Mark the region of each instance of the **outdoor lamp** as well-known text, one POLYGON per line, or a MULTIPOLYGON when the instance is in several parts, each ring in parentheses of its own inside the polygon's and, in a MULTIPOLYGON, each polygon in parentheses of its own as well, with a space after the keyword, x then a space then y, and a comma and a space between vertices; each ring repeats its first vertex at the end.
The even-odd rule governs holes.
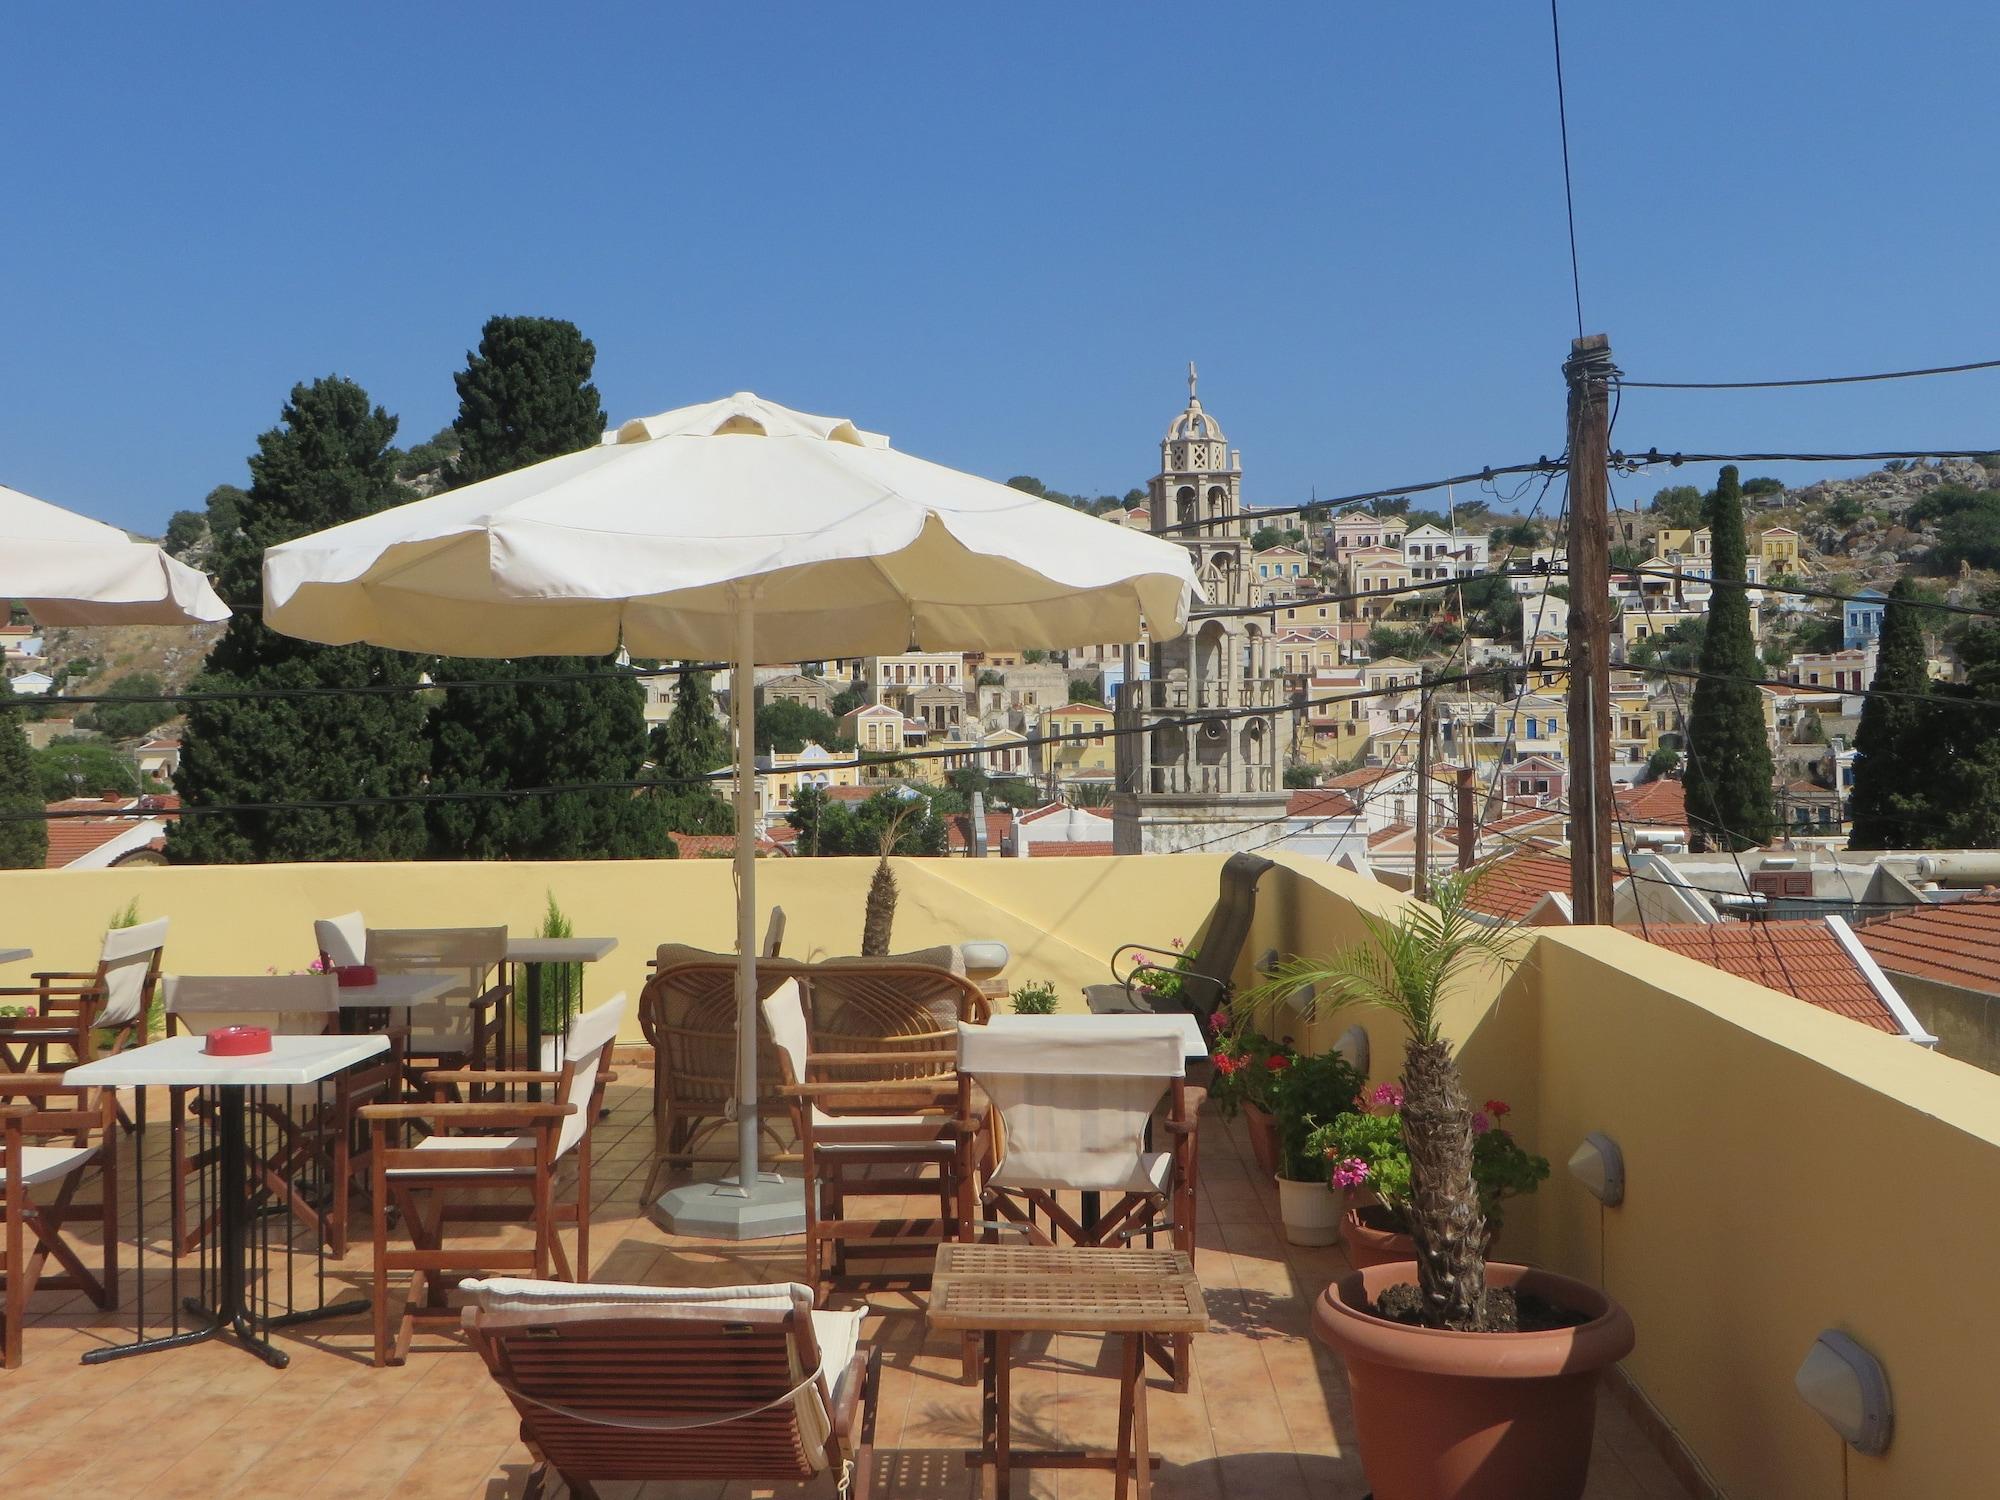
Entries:
POLYGON ((1889 1387, 1881 1363, 1849 1335, 1830 1329, 1820 1333, 1795 1375, 1795 1385, 1802 1399, 1857 1451, 1871 1455, 1883 1453, 1891 1439, 1893 1423, 1893 1407, 1889 1387))
POLYGON ((1360 1024, 1354 1024, 1342 1033, 1334 1045, 1334 1050, 1365 1078, 1369 1072, 1370 1054, 1370 1044, 1368 1032, 1360 1024))
POLYGON ((1591 1131, 1567 1161, 1569 1173, 1605 1206, 1617 1206, 1622 1202, 1625 1186, 1625 1175, 1622 1152, 1616 1142, 1601 1132, 1591 1131))

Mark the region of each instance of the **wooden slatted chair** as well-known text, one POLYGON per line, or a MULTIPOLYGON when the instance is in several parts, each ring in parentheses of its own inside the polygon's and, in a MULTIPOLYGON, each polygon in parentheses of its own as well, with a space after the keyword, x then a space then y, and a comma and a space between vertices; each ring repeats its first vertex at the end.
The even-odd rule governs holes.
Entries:
MULTIPOLYGON (((505 1013, 512 991, 505 979, 506 926, 461 928, 366 929, 365 960, 379 975, 412 973, 453 978, 453 988, 440 1000, 409 1008, 406 1065, 413 1089, 421 1093, 421 1075, 427 1072, 492 1069, 498 1065, 505 1013)), ((488 1092, 492 1080, 481 1080, 480 1094, 488 1092)), ((336 919, 329 926, 352 922, 352 917, 336 919)))
MULTIPOLYGON (((950 995, 951 1031, 938 1030, 925 993, 942 994, 948 987, 932 985, 932 972, 886 969, 848 970, 836 984, 822 970, 813 977, 813 1004, 823 1023, 829 1010, 847 1025, 809 1027, 804 990, 790 979, 760 1003, 766 1026, 775 1043, 787 1101, 799 1139, 804 1170, 808 1275, 819 1297, 881 1278, 850 1273, 850 1250, 872 1261, 910 1257, 958 1234, 962 1153, 958 1138, 955 1030, 960 1012, 984 1020, 977 992, 950 995), (935 1201, 935 1218, 882 1217, 850 1213, 849 1198, 935 1201)), ((929 1254, 922 1268, 899 1278, 907 1286, 928 1281, 929 1254)))
POLYGON ((470 1339, 521 1418, 521 1437, 537 1464, 522 1500, 542 1500, 551 1474, 582 1500, 596 1500, 595 1484, 612 1482, 743 1481, 755 1486, 829 1479, 836 1493, 867 1500, 870 1490, 881 1353, 859 1343, 865 1310, 815 1310, 809 1288, 795 1284, 709 1288, 591 1285, 496 1279, 462 1283, 469 1300, 462 1317, 470 1339))
POLYGON ((44 972, 31 975, 35 985, 0 989, 0 1004, 33 1003, 34 1015, 0 1017, 0 1067, 9 1072, 58 1070, 144 1042, 158 981, 169 919, 161 918, 152 922, 106 931, 98 965, 92 972, 44 972))
MULTIPOLYGON (((300 1088, 288 1108, 283 1097, 267 1091, 251 1105, 278 1139, 278 1152, 256 1165, 263 1181, 258 1195, 284 1206, 337 1257, 345 1256, 351 1242, 353 1193, 368 1190, 370 1137, 359 1116, 364 1105, 397 1100, 403 1095, 403 1030, 390 1028, 388 1052, 331 1076, 322 1087, 300 1088)), ((164 987, 165 1026, 169 1036, 246 1024, 268 1026, 275 1035, 319 1035, 335 1030, 339 1013, 337 981, 332 973, 279 976, 167 976, 164 987)), ((170 1195, 174 1237, 181 1254, 190 1254, 219 1223, 219 1205, 197 1223, 189 1217, 189 1185, 219 1159, 220 1141, 199 1149, 191 1148, 197 1104, 189 1105, 190 1088, 169 1088, 170 1195)))
POLYGON ((4 1283, 4 1315, 0 1317, 0 1366, 18 1368, 29 1297, 35 1290, 83 1293, 98 1308, 115 1307, 118 1299, 116 1126, 117 1106, 114 1091, 66 1086, 58 1075, 0 1074, 0 1197, 4 1199, 4 1257, 0 1264, 0 1283, 4 1283), (102 1273, 93 1273, 64 1233, 67 1225, 95 1219, 101 1232, 102 1273), (100 1197, 97 1203, 76 1203, 74 1195, 92 1170, 100 1174, 100 1197), (63 1273, 44 1276, 44 1266, 53 1258, 63 1273))
MULTIPOLYGON (((734 1118, 737 1022, 735 957, 665 943, 659 948, 654 973, 642 991, 639 1014, 643 1034, 654 1049, 654 1161, 641 1197, 649 1203, 668 1174, 702 1163, 735 1163, 734 1146, 714 1139, 734 1118)), ((796 1145, 784 1128, 790 1118, 779 1080, 779 1064, 768 1035, 759 1027, 760 1159, 771 1164, 798 1160, 796 1145)), ((759 958, 757 968, 760 1001, 788 979, 805 976, 809 966, 795 961, 759 958)))
POLYGON ((371 1128, 374 1247, 374 1355, 377 1365, 404 1362, 417 1321, 453 1320, 444 1272, 527 1271, 538 1279, 587 1280, 590 1271, 591 1137, 610 1078, 609 1054, 628 1004, 622 993, 572 1020, 560 1070, 433 1072, 425 1081, 444 1093, 474 1086, 539 1083, 552 1089, 551 1103, 452 1102, 370 1105, 360 1112, 371 1128), (445 1244, 450 1225, 525 1223, 532 1227, 532 1242, 525 1248, 476 1242, 445 1244), (411 1273, 402 1318, 391 1331, 387 1278, 395 1270, 411 1273), (577 1166, 574 1196, 558 1194, 557 1173, 564 1161, 577 1166), (389 1243, 389 1219, 392 1209, 410 1233, 408 1249, 389 1243), (431 1132, 411 1145, 401 1139, 412 1124, 431 1132), (565 1251, 560 1230, 575 1232, 574 1257, 565 1251))
MULTIPOLYGON (((1184 1035, 1178 1023, 1167 1018, 1109 1035, 1023 1017, 1003 1029, 966 1025, 958 1027, 961 1129, 970 1141, 979 1090, 992 1118, 992 1163, 979 1194, 987 1225, 1007 1225, 1037 1244, 1054 1245, 1058 1234, 1080 1246, 1118 1245, 1167 1233, 1174 1248, 1194 1253, 1198 1124, 1185 1081, 1184 1035), (1117 1195, 1092 1223, 1069 1211, 1060 1198, 1065 1192, 1117 1195), (1165 1133, 1165 1149, 1154 1149, 1154 1131, 1165 1133), (1168 1107, 1155 1118, 1164 1096, 1168 1107)), ((1171 1343, 1149 1337, 1148 1349, 1173 1379, 1176 1391, 1187 1389, 1191 1343, 1187 1335, 1173 1335, 1171 1343)))

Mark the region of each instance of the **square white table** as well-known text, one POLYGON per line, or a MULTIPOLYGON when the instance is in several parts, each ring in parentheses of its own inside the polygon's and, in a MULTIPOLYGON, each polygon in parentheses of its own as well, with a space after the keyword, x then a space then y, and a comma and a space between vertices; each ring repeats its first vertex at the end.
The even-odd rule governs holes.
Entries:
MULTIPOLYGON (((600 962, 617 948, 616 937, 582 937, 560 938, 509 935, 506 947, 506 962, 522 967, 525 979, 525 1066, 532 1070, 544 1067, 542 1003, 544 980, 547 966, 600 962)), ((540 1102, 540 1084, 530 1084, 526 1092, 530 1102, 540 1102)))
MULTIPOLYGON (((270 1052, 243 1056, 215 1056, 207 1053, 205 1035, 178 1035, 68 1069, 64 1084, 95 1087, 177 1086, 216 1091, 221 1139, 219 1200, 221 1227, 221 1261, 217 1307, 208 1307, 197 1298, 186 1299, 185 1308, 204 1323, 195 1329, 84 1354, 87 1364, 227 1335, 277 1369, 286 1367, 290 1358, 257 1332, 246 1301, 248 1232, 254 1183, 249 1170, 245 1128, 248 1089, 311 1085, 388 1050, 388 1037, 366 1035, 274 1036, 270 1052)), ((368 1310, 367 1300, 352 1300, 266 1320, 266 1329, 368 1310)))
POLYGON ((1054 1026, 1074 1029, 1081 1034, 1106 1035, 1156 1033, 1162 1025, 1176 1026, 1182 1033, 1184 1057, 1190 1061, 1204 1061, 1210 1054, 1195 1015, 1183 1011, 1151 1015, 1125 1014, 995 1015, 988 1023, 995 1030, 1009 1030, 1031 1021, 1038 1028, 1054 1026))
POLYGON ((451 976, 420 973, 380 974, 372 985, 337 987, 337 1003, 340 1010, 406 1008, 443 999, 458 981, 451 976))

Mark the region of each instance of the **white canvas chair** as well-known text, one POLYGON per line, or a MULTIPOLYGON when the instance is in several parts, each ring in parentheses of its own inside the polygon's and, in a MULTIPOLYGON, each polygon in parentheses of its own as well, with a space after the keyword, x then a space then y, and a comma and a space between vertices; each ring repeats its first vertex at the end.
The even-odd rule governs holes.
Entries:
MULTIPOLYGON (((507 928, 499 926, 469 928, 365 929, 365 962, 380 974, 416 974, 451 977, 454 986, 438 1001, 410 1007, 406 1051, 413 1080, 423 1071, 481 1069, 498 1066, 498 1048, 504 1022, 503 1007, 511 1003, 511 985, 504 981, 507 928)), ((344 925, 338 935, 344 941, 352 935, 344 925)), ((335 918, 329 926, 348 923, 352 918, 335 918)), ((490 1080, 474 1080, 481 1093, 490 1080)))
POLYGON ((951 1048, 914 1049, 897 1045, 899 1038, 840 1036, 836 1052, 810 1047, 805 996, 798 979, 792 977, 761 1002, 764 1020, 777 1050, 787 1102, 798 1135, 806 1183, 807 1259, 814 1290, 822 1296, 847 1279, 849 1246, 871 1258, 903 1258, 957 1235, 961 1214, 961 1151, 957 1133, 955 1053, 951 1048), (934 1200, 938 1212, 933 1220, 848 1215, 849 1197, 934 1200))
POLYGON ((592 1500, 597 1481, 746 1481, 756 1487, 829 1478, 836 1492, 868 1500, 881 1354, 859 1343, 866 1308, 835 1312, 814 1308, 811 1290, 798 1284, 687 1288, 494 1279, 465 1281, 463 1322, 471 1342, 521 1418, 520 1435, 537 1465, 522 1500, 544 1497, 551 1472, 573 1495, 592 1500))
MULTIPOLYGON (((1166 1233, 1176 1249, 1194 1252, 1197 1127, 1185 1081, 1184 1033, 1175 1019, 1104 1034, 1024 1017, 1001 1029, 960 1024, 957 1035, 962 1128, 971 1129, 975 1088, 983 1092, 993 1115, 991 1158, 980 1195, 988 1233, 1005 1226, 1040 1244, 1053 1244, 1058 1233, 1079 1246, 1120 1245, 1166 1233), (1116 1195, 1109 1207, 1093 1217, 1069 1211, 1062 1194, 1116 1195)), ((1149 1338, 1148 1349, 1174 1379, 1176 1390, 1187 1389, 1189 1338, 1175 1334, 1171 1345, 1149 1338)))
POLYGON ((10 1370, 20 1366, 29 1296, 36 1291, 82 1293, 99 1309, 118 1305, 118 1198, 116 1156, 116 1102, 112 1091, 67 1085, 57 1075, 0 1075, 0 1257, 0 1366, 10 1370), (95 1220, 99 1231, 102 1273, 91 1271, 65 1230, 95 1220), (92 1169, 100 1174, 98 1202, 77 1203, 76 1192, 92 1169), (60 1274, 43 1274, 51 1259, 61 1268, 60 1274))
MULTIPOLYGON (((337 1256, 345 1256, 350 1238, 352 1191, 367 1182, 369 1140, 357 1121, 362 1105, 401 1097, 401 1031, 391 1031, 388 1052, 334 1075, 320 1088, 301 1089, 288 1110, 281 1099, 267 1094, 252 1105, 280 1140, 277 1154, 257 1163, 265 1193, 284 1206, 337 1256), (323 1203, 312 1202, 293 1185, 307 1176, 327 1185, 323 1203)), ((331 973, 278 976, 167 976, 163 987, 166 1034, 203 1033, 230 1025, 267 1025, 275 1035, 316 1036, 336 1029, 339 1014, 337 981, 331 973)), ((189 1088, 169 1088, 171 1206, 175 1239, 183 1255, 191 1252, 219 1221, 219 1206, 199 1223, 189 1222, 187 1189, 194 1175, 214 1164, 220 1146, 190 1152, 189 1088)))
POLYGON ((436 1272, 527 1271, 539 1279, 554 1273, 564 1281, 587 1281, 590 1269, 591 1137, 610 1075, 607 1063, 628 1003, 622 993, 571 1021, 562 1066, 555 1071, 432 1072, 425 1081, 440 1093, 465 1089, 474 1083, 552 1085, 548 1103, 450 1102, 370 1105, 361 1111, 371 1130, 376 1364, 403 1362, 417 1321, 455 1318, 445 1296, 450 1283, 436 1272), (528 1249, 479 1242, 446 1246, 445 1227, 457 1223, 523 1223, 535 1231, 528 1249), (411 1274, 402 1320, 392 1333, 389 1320, 388 1276, 399 1269, 411 1274), (566 1160, 576 1165, 575 1196, 559 1198, 555 1177, 566 1160), (389 1215, 393 1207, 410 1233, 410 1248, 390 1246, 389 1215), (431 1132, 410 1145, 400 1138, 411 1124, 431 1132), (575 1231, 575 1258, 565 1252, 559 1230, 575 1231))
POLYGON ((320 957, 325 965, 331 967, 349 967, 365 963, 367 929, 363 914, 357 910, 337 917, 316 920, 314 924, 315 937, 320 957))
POLYGON ((0 1004, 30 1002, 36 1013, 30 1016, 0 1017, 0 1067, 8 1071, 56 1071, 71 1066, 70 1058, 51 1054, 60 1047, 79 1063, 145 1041, 150 1008, 158 984, 168 918, 106 931, 98 966, 90 972, 45 972, 32 974, 33 986, 0 988, 0 1004))

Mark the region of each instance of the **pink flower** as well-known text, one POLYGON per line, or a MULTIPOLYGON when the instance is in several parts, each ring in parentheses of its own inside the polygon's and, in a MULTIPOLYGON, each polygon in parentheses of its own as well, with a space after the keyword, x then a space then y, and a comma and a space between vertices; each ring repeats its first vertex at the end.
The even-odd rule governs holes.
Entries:
POLYGON ((1331 1173, 1332 1186, 1339 1188, 1352 1188, 1365 1183, 1369 1175, 1368 1163, 1359 1158, 1350 1157, 1336 1163, 1331 1173))
POLYGON ((1475 1112, 1472 1117, 1472 1128, 1476 1134, 1485 1134, 1491 1127, 1491 1122, 1485 1112, 1475 1112))
POLYGON ((1375 1107, 1395 1110, 1399 1110, 1404 1102, 1404 1093, 1398 1085, 1391 1083, 1386 1083, 1376 1086, 1370 1096, 1370 1102, 1375 1107))
POLYGON ((1182 939, 1176 937, 1171 940, 1170 946, 1174 949, 1178 950, 1182 949, 1184 945, 1182 939))
POLYGON ((1218 1054, 1214 1059, 1214 1065, 1217 1071, 1226 1077, 1232 1075, 1242 1067, 1242 1060, 1232 1055, 1226 1054, 1218 1054))
POLYGON ((1268 1070, 1275 1072, 1281 1071, 1289 1066, 1290 1059, 1282 1054, 1272 1054, 1265 1060, 1265 1065, 1268 1070))
POLYGON ((1231 1019, 1227 1007, 1218 1006, 1212 1014, 1211 1018, 1213 1027, 1218 1031, 1227 1030, 1231 1024, 1231 1019))
POLYGON ((1495 1119, 1503 1118, 1511 1112, 1511 1108, 1505 1101, 1497 1099, 1488 1099, 1484 1104, 1485 1111, 1495 1119))

